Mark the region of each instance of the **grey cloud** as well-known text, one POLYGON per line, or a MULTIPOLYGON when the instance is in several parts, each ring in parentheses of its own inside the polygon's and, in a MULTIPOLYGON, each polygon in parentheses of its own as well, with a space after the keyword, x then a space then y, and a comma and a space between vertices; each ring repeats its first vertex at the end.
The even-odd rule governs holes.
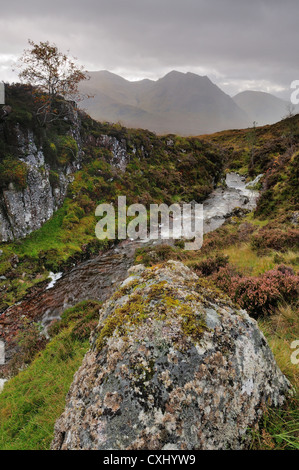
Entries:
POLYGON ((2 66, 8 54, 20 55, 29 37, 36 41, 48 39, 64 50, 68 50, 91 70, 107 69, 129 76, 141 76, 158 77, 172 69, 196 71, 203 70, 220 83, 231 81, 230 92, 238 91, 236 83, 264 81, 273 85, 273 89, 288 88, 291 81, 299 77, 299 70, 295 47, 299 42, 299 29, 297 25, 299 5, 297 0, 253 0, 249 1, 231 0, 95 0, 78 1, 54 0, 50 2, 31 0, 24 1, 12 0, 3 5, 0 20, 0 73, 6 74, 2 66))

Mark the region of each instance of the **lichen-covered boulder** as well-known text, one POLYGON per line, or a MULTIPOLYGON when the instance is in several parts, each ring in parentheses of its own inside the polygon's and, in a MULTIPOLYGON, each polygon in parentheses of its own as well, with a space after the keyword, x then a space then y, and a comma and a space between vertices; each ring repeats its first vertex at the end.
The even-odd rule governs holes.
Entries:
POLYGON ((249 445, 248 428, 256 423, 261 416, 266 406, 281 406, 289 389, 289 383, 277 366, 267 343, 256 323, 243 311, 238 309, 218 291, 207 286, 204 280, 200 279, 180 262, 170 261, 164 265, 146 269, 142 266, 131 268, 131 275, 123 284, 121 288, 101 309, 99 326, 92 338, 92 347, 75 377, 67 398, 66 410, 56 424, 52 449, 151 450, 242 449, 249 445))

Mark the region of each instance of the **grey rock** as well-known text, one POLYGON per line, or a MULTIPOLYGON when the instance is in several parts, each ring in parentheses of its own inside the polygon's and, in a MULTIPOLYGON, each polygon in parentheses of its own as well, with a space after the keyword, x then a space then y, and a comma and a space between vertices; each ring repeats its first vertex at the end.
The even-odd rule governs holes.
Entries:
POLYGON ((100 145, 108 149, 112 152, 113 157, 110 163, 117 168, 124 172, 129 161, 129 157, 127 151, 126 141, 123 138, 120 142, 114 137, 106 135, 102 135, 98 140, 100 145))
MULTIPOLYGON (((81 169, 84 152, 80 133, 81 121, 77 111, 69 105, 67 119, 72 124, 69 133, 76 141, 78 148, 78 152, 67 166, 59 169, 55 168, 55 172, 58 173, 59 182, 55 187, 51 185, 50 178, 51 167, 45 163, 45 157, 41 148, 37 148, 34 136, 31 131, 24 132, 17 123, 15 129, 17 138, 18 156, 21 161, 27 165, 28 172, 26 189, 20 191, 11 183, 7 189, 0 192, 0 243, 26 237, 30 233, 40 228, 55 212, 62 204, 66 195, 68 185, 73 179, 73 174, 81 169)), ((125 171, 127 164, 130 160, 125 139, 119 140, 111 136, 103 135, 95 139, 91 136, 86 137, 88 143, 108 149, 111 153, 110 164, 121 171, 125 171)))
POLYGON ((293 225, 298 225, 299 223, 299 211, 297 211, 293 212, 293 213, 290 220, 293 225))
POLYGON ((208 308, 206 310, 205 308, 206 316, 206 323, 207 327, 214 330, 218 324, 219 325, 221 323, 218 315, 216 310, 208 308))
POLYGON ((50 166, 45 163, 45 157, 41 148, 36 147, 34 135, 30 130, 22 131, 17 123, 15 129, 17 140, 18 158, 27 165, 27 187, 23 190, 18 190, 11 182, 6 190, 0 191, 0 242, 6 242, 15 239, 24 238, 33 231, 39 229, 54 213, 62 204, 64 200, 69 182, 72 181, 72 174, 76 171, 81 168, 82 158, 80 131, 80 127, 81 123, 77 112, 73 110, 72 120, 71 118, 72 125, 70 133, 75 139, 78 145, 78 154, 74 155, 74 159, 65 168, 55 169, 58 174, 59 182, 57 186, 52 187, 50 181, 50 166))
POLYGON ((50 172, 50 167, 41 169, 37 164, 38 163, 37 156, 29 155, 29 160, 26 162, 28 167, 27 186, 24 190, 19 191, 11 184, 8 190, 4 190, 0 199, 0 241, 5 242, 15 238, 22 238, 41 227, 54 213, 64 201, 69 180, 61 170, 59 177, 59 188, 52 189, 49 178, 50 172))
POLYGON ((67 398, 66 409, 56 424, 52 449, 146 450, 179 449, 247 449, 250 441, 248 429, 259 421, 266 406, 281 406, 290 390, 290 384, 278 368, 271 351, 257 324, 245 311, 237 309, 230 300, 215 290, 203 287, 199 278, 180 262, 170 261, 164 265, 134 272, 134 282, 127 284, 102 306, 98 328, 91 338, 91 347, 75 377, 67 398))

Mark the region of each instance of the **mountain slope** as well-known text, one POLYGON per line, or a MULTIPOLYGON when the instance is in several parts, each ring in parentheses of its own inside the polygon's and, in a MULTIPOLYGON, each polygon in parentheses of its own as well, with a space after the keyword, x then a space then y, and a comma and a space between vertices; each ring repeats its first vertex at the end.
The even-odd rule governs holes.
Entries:
MULTIPOLYGON (((288 115, 290 103, 268 93, 255 91, 245 91, 236 95, 233 99, 238 106, 249 116, 251 122, 256 121, 260 125, 274 124, 288 115)), ((298 111, 297 107, 294 112, 298 111)))
POLYGON ((173 71, 157 81, 146 80, 131 82, 107 71, 90 73, 91 80, 81 85, 81 91, 86 94, 94 95, 92 99, 83 101, 83 106, 92 117, 99 120, 114 122, 120 122, 126 126, 146 128, 159 134, 174 133, 185 135, 195 135, 239 127, 247 127, 250 122, 244 111, 239 108, 237 104, 206 77, 202 77, 195 74, 173 71))
POLYGON ((40 127, 35 116, 35 103, 30 89, 19 85, 6 87, 6 101, 11 113, 0 121, 0 311, 24 295, 25 290, 41 280, 31 273, 39 271, 45 272, 45 268, 41 267, 41 256, 47 265, 47 269, 57 272, 58 267, 74 257, 84 257, 89 251, 89 246, 100 248, 94 232, 97 220, 93 212, 100 202, 116 202, 119 195, 126 195, 128 204, 172 203, 182 200, 204 200, 213 189, 214 183, 220 179, 223 168, 223 157, 213 147, 196 139, 182 139, 176 136, 160 138, 149 132, 123 128, 97 122, 77 110, 73 119, 54 122, 46 129, 40 127), (7 278, 16 279, 20 270, 23 282, 7 282, 7 278), (31 234, 21 242, 16 240, 31 234))
MULTIPOLYGON (((98 321, 99 304, 93 300, 94 292, 102 293, 98 279, 90 269, 93 265, 105 285, 103 292, 116 287, 115 279, 119 274, 119 260, 129 261, 121 246, 113 248, 111 271, 107 276, 107 246, 95 239, 94 228, 97 222, 93 212, 99 202, 116 203, 118 195, 126 194, 128 203, 171 203, 181 201, 202 200, 220 180, 223 170, 240 171, 244 175, 265 174, 259 185, 261 193, 256 213, 247 213, 237 209, 221 228, 206 235, 202 249, 197 252, 185 252, 179 244, 175 247, 157 244, 155 248, 143 246, 136 252, 136 261, 153 267, 144 283, 139 284, 143 295, 139 295, 135 275, 112 299, 118 315, 110 315, 97 344, 102 346, 107 338, 110 347, 125 324, 124 319, 134 320, 133 332, 145 322, 149 328, 157 319, 159 324, 146 337, 147 346, 152 336, 158 340, 157 356, 148 365, 134 359, 131 370, 134 386, 146 385, 141 396, 141 403, 154 378, 153 398, 159 407, 165 390, 174 397, 163 422, 158 412, 158 425, 168 423, 171 432, 176 409, 184 418, 192 401, 192 386, 182 387, 184 393, 168 387, 171 376, 165 375, 165 360, 160 360, 164 370, 156 369, 158 357, 165 353, 165 339, 170 338, 169 329, 178 308, 181 318, 176 326, 173 351, 184 357, 186 343, 207 334, 212 341, 219 335, 213 362, 209 363, 209 351, 198 377, 210 377, 205 371, 211 365, 214 379, 216 369, 224 370, 219 387, 213 382, 212 399, 224 387, 232 388, 230 381, 225 379, 239 326, 227 339, 219 326, 213 332, 213 325, 223 321, 232 311, 221 294, 221 289, 256 318, 268 341, 281 370, 298 390, 298 365, 290 360, 292 352, 291 344, 299 338, 298 308, 299 238, 298 175, 299 167, 299 115, 270 126, 222 132, 218 134, 189 139, 175 136, 158 137, 151 133, 93 121, 83 113, 78 112, 79 128, 64 120, 46 129, 40 128, 35 118, 35 103, 23 87, 14 86, 6 98, 11 113, 0 119, 0 186, 3 193, 13 184, 19 192, 29 183, 23 171, 23 153, 32 141, 40 151, 46 150, 45 166, 40 163, 39 171, 52 170, 50 182, 54 192, 59 182, 56 172, 67 167, 63 146, 52 146, 75 134, 82 147, 82 169, 76 168, 63 205, 43 227, 24 239, 0 244, 0 310, 6 309, 0 317, 0 341, 18 341, 21 351, 3 373, 18 375, 6 383, 0 398, 0 449, 49 449, 55 421, 64 409, 66 395, 74 373, 77 369, 88 346, 87 340, 98 321), (182 261, 198 275, 192 294, 186 296, 181 284, 185 268, 179 264, 180 299, 172 296, 179 290, 172 285, 165 286, 165 278, 173 280, 173 269, 157 284, 152 284, 154 272, 168 259, 182 261), (61 308, 66 308, 66 302, 74 302, 74 297, 82 286, 87 286, 84 293, 86 301, 63 313, 61 320, 53 323, 49 331, 49 341, 41 336, 38 306, 44 292, 48 299, 47 310, 51 316, 58 301, 61 308), (49 269, 56 273, 64 271, 65 277, 58 281, 59 291, 68 278, 65 293, 60 302, 57 287, 47 290, 49 269), (202 302, 204 290, 208 293, 203 309, 196 316, 193 309, 197 301, 202 302), (151 284, 149 317, 147 311, 145 287, 147 281, 151 284), (74 271, 81 272, 84 283, 74 282, 74 271), (160 372, 163 389, 157 387, 156 375, 160 372), (212 301, 212 306, 206 319, 201 315, 212 301), (129 299, 130 288, 134 299, 126 304, 121 301, 129 299), (21 135, 31 136, 24 142, 21 135)), ((259 428, 254 426, 252 449, 298 449, 298 394, 282 409, 267 409, 259 428)), ((252 398, 251 391, 252 380, 248 376, 257 365, 254 358, 243 371, 241 386, 242 400, 252 398)), ((121 416, 115 406, 119 397, 111 389, 105 401, 104 415, 111 420, 121 416)), ((173 381, 189 379, 185 372, 192 352, 181 369, 170 354, 171 367, 177 367, 173 381)), ((125 356, 117 347, 108 361, 122 360, 125 356)), ((206 410, 211 402, 209 393, 198 397, 206 410)), ((241 355, 247 363, 252 351, 259 351, 255 340, 247 356, 241 355)), ((80 398, 86 402, 90 397, 90 386, 80 398)), ((131 333, 121 345, 128 346, 133 337, 131 333)), ((246 405, 238 415, 238 424, 246 411, 246 405)), ((211 411, 208 422, 220 413, 211 411)), ((158 439, 169 439, 169 434, 164 432, 158 439)), ((138 335, 136 347, 140 347, 142 338, 138 335)), ((262 410, 267 401, 264 394, 262 410)), ((123 106, 135 106, 129 101, 123 106)))

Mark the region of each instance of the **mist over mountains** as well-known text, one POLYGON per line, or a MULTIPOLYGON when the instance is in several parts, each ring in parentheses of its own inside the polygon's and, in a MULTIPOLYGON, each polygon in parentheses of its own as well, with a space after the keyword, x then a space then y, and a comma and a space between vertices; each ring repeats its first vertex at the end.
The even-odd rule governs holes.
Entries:
POLYGON ((126 127, 145 128, 160 134, 173 133, 183 135, 196 135, 216 132, 221 130, 251 127, 254 120, 260 125, 271 124, 282 119, 288 113, 288 102, 267 93, 247 91, 238 94, 233 98, 225 93, 206 76, 200 76, 190 72, 184 73, 173 71, 157 81, 147 79, 132 82, 108 71, 89 72, 90 80, 81 84, 81 92, 94 97, 85 100, 80 104, 93 118, 102 121, 119 122, 126 127))
MULTIPOLYGON (((242 110, 246 112, 251 124, 255 121, 260 125, 272 124, 279 121, 289 114, 291 103, 283 100, 271 94, 257 91, 249 91, 249 90, 240 93, 233 97, 235 102, 242 110)), ((298 107, 294 107, 294 112, 299 112, 298 107)))

